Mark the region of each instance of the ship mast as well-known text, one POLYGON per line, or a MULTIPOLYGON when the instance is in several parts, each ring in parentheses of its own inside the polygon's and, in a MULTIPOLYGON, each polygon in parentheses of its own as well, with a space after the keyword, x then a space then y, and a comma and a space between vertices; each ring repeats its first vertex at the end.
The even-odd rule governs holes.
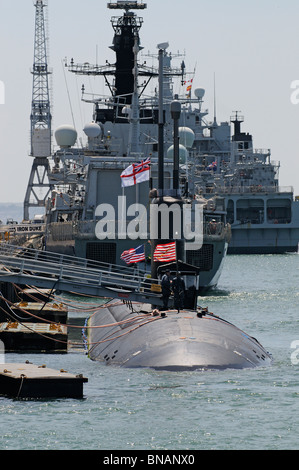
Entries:
MULTIPOLYGON (((143 23, 143 19, 130 10, 142 10, 147 8, 147 4, 134 1, 119 1, 107 3, 107 8, 113 10, 124 10, 123 16, 112 16, 111 22, 114 32, 113 44, 109 47, 116 53, 116 64, 109 64, 107 60, 105 66, 86 64, 75 64, 73 59, 68 67, 69 71, 78 75, 93 76, 104 76, 106 84, 109 88, 114 99, 115 107, 115 114, 114 119, 123 119, 121 111, 124 106, 130 106, 133 100, 134 92, 136 92, 135 86, 137 53, 141 50, 139 33, 143 23), (112 84, 109 80, 110 75, 114 78, 112 84)), ((138 70, 138 75, 151 78, 158 75, 152 70, 142 65, 141 70, 138 70)))
POLYGON ((47 61, 47 43, 45 31, 45 19, 44 10, 47 5, 47 0, 37 0, 35 4, 36 13, 35 18, 34 62, 32 72, 33 80, 31 118, 31 147, 30 156, 34 158, 28 184, 24 202, 24 220, 29 220, 29 209, 33 207, 45 207, 47 198, 52 188, 49 183, 48 178, 50 169, 49 164, 49 158, 51 154, 51 123, 52 119, 50 106, 49 87, 49 82, 48 78, 50 73, 47 61), (39 195, 35 189, 39 189, 39 195))
POLYGON ((147 8, 147 4, 141 4, 136 1, 119 1, 117 2, 111 2, 107 5, 109 9, 124 9, 125 11, 123 17, 112 17, 111 21, 115 34, 112 47, 111 48, 116 54, 115 86, 116 96, 122 96, 125 104, 131 104, 134 91, 134 85, 135 79, 133 70, 135 69, 135 57, 134 48, 140 44, 139 33, 143 23, 143 19, 137 16, 129 10, 138 9, 143 9, 147 8))

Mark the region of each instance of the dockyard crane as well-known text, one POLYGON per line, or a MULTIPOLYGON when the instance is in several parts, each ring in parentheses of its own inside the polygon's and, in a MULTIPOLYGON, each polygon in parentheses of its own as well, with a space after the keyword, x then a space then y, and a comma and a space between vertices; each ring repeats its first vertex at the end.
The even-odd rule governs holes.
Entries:
POLYGON ((35 207, 45 208, 46 201, 51 190, 48 177, 50 169, 49 162, 49 158, 51 155, 51 120, 52 122, 49 88, 49 76, 51 73, 48 68, 45 8, 47 7, 47 0, 36 0, 34 5, 36 10, 35 16, 34 60, 32 69, 33 81, 31 119, 31 145, 30 156, 34 158, 28 184, 24 202, 24 220, 29 220, 29 209, 35 207))

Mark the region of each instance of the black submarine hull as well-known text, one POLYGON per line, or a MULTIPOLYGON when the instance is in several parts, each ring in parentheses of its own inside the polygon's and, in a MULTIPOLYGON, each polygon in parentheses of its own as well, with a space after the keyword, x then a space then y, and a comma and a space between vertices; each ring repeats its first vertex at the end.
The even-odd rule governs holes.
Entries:
POLYGON ((240 369, 269 366, 272 361, 271 356, 256 339, 251 337, 235 326, 217 316, 205 311, 173 310, 166 311, 163 318, 160 313, 156 316, 149 312, 144 305, 134 305, 128 306, 115 300, 90 317, 88 325, 88 353, 90 358, 95 361, 102 361, 110 365, 116 365, 128 368, 149 368, 158 370, 181 371, 189 371, 201 369, 240 369))

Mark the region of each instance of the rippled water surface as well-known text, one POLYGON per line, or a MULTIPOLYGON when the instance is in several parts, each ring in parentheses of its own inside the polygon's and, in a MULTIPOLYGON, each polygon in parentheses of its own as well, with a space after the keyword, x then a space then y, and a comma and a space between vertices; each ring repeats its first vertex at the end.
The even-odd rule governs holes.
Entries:
MULTIPOLYGON (((201 305, 234 324, 259 340, 273 356, 273 365, 269 368, 199 372, 159 372, 148 370, 131 370, 109 367, 90 361, 83 352, 74 351, 66 355, 6 355, 6 362, 23 362, 28 358, 37 365, 43 364, 56 369, 62 368, 74 373, 82 373, 88 377, 88 383, 84 385, 84 396, 83 400, 18 401, 0 397, 0 449, 16 449, 120 450, 241 449, 298 449, 299 399, 298 373, 299 369, 294 342, 299 340, 298 315, 298 278, 299 256, 295 254, 271 256, 228 256, 218 289, 209 296, 200 298, 201 305)), ((85 317, 83 312, 75 315, 77 322, 84 324, 85 317)))

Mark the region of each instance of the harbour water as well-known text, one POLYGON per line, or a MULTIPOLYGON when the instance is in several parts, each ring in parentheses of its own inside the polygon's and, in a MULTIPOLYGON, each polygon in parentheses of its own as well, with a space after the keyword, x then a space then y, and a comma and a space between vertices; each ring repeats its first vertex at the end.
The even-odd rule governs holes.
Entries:
MULTIPOLYGON (((151 370, 133 370, 110 367, 90 361, 84 352, 73 351, 66 355, 6 355, 6 362, 22 362, 28 359, 36 364, 43 364, 56 369, 63 368, 73 373, 82 373, 88 377, 88 383, 84 385, 84 398, 80 400, 37 400, 19 401, 0 397, 0 450, 117 450, 130 451, 145 450, 149 451, 168 450, 283 450, 298 449, 298 404, 299 397, 298 374, 299 370, 298 283, 299 255, 295 254, 282 255, 228 256, 217 290, 209 296, 200 299, 201 305, 234 324, 259 340, 273 356, 273 365, 268 368, 241 370, 182 372, 158 372, 151 370), (298 360, 295 346, 297 340, 298 360)), ((70 320, 83 325, 86 318, 82 312, 74 315, 70 320)))

